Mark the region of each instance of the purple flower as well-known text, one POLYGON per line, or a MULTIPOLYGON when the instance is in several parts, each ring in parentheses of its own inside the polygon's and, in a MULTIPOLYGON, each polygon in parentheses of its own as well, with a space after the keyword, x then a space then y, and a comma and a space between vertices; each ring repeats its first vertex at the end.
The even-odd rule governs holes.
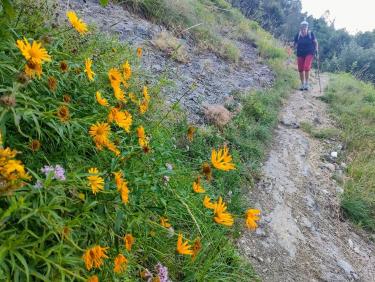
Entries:
POLYGON ((62 181, 66 180, 65 173, 65 171, 63 167, 59 165, 53 166, 47 166, 47 165, 42 168, 41 169, 42 173, 44 173, 47 178, 50 173, 54 173, 52 175, 52 179, 60 180, 62 181))
POLYGON ((52 166, 43 166, 45 167, 41 168, 41 172, 45 174, 46 176, 47 177, 50 172, 54 172, 54 167, 52 166))
POLYGON ((43 186, 43 184, 41 180, 36 180, 38 181, 34 184, 34 188, 39 189, 41 189, 43 186))
POLYGON ((63 167, 59 165, 56 165, 54 171, 55 175, 54 177, 55 179, 63 181, 66 180, 65 173, 65 171, 63 167))
POLYGON ((168 275, 168 268, 164 266, 159 262, 158 262, 155 268, 156 268, 157 274, 160 280, 160 282, 170 282, 168 275))

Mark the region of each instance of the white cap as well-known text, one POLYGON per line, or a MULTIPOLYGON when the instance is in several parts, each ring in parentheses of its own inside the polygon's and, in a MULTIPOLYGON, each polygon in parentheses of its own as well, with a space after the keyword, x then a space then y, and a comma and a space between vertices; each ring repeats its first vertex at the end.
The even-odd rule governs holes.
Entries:
POLYGON ((301 22, 300 25, 301 26, 308 26, 309 25, 307 21, 306 22, 305 20, 301 22))

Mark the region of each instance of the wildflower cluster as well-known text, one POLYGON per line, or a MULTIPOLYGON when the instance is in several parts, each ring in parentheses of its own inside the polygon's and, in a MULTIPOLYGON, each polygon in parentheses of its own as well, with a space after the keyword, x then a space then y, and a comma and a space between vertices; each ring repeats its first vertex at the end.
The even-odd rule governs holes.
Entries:
MULTIPOLYGON (((43 48, 41 42, 24 39, 16 41, 17 56, 27 61, 22 71, 29 81, 22 86, 25 90, 30 85, 34 92, 43 89, 49 95, 42 96, 43 102, 25 108, 24 120, 34 122, 30 136, 22 132, 18 117, 15 113, 18 136, 27 137, 28 146, 23 146, 33 154, 24 160, 33 175, 42 174, 27 192, 35 199, 41 199, 40 203, 45 209, 35 208, 35 216, 40 216, 48 229, 42 229, 43 233, 57 237, 65 248, 72 247, 64 242, 74 245, 75 250, 82 248, 78 255, 82 256, 81 267, 86 267, 87 273, 68 274, 82 281, 80 274, 90 278, 86 281, 97 282, 107 276, 123 278, 136 268, 145 269, 139 275, 149 281, 170 281, 167 267, 156 260, 143 259, 145 253, 157 249, 153 246, 146 249, 142 244, 152 242, 155 246, 160 238, 170 251, 191 257, 193 263, 204 246, 209 246, 205 234, 194 235, 195 239, 189 240, 182 231, 174 232, 174 228, 181 230, 185 222, 175 222, 170 202, 177 206, 178 191, 171 191, 169 184, 175 182, 173 165, 166 165, 169 175, 163 175, 153 167, 160 159, 156 152, 162 151, 158 147, 147 114, 153 101, 154 88, 138 78, 137 57, 142 58, 142 49, 132 50, 134 59, 130 56, 103 66, 99 59, 102 54, 86 52, 75 61, 49 47, 43 48), (57 221, 49 227, 44 222, 45 218, 53 218, 57 221), (41 147, 41 140, 51 140, 51 146, 45 141, 41 147), (44 162, 60 164, 40 166, 44 162), (162 231, 167 234, 165 240, 160 236, 162 231), (61 165, 62 159, 68 164, 65 168, 61 165), (163 185, 162 193, 155 192, 163 185), (45 62, 50 62, 49 67, 44 67, 45 62), (54 155, 54 150, 62 150, 54 155)), ((215 170, 230 171, 236 169, 228 147, 212 150, 211 160, 202 164, 202 172, 192 178, 191 167, 186 177, 189 189, 185 192, 198 201, 198 210, 203 210, 199 196, 203 198, 203 206, 212 212, 212 228, 217 228, 216 224, 233 227, 234 217, 220 195, 215 202, 208 196, 210 189, 205 185, 217 177, 215 170)), ((24 181, 31 179, 22 162, 14 159, 17 151, 0 147, 0 195, 24 185, 24 181)), ((91 34, 85 22, 70 10, 66 15, 72 28, 67 31, 81 43, 91 34)), ((246 227, 255 229, 261 212, 250 208, 246 213, 246 227)), ((189 126, 186 139, 193 145, 196 128, 189 126)), ((21 101, 36 101, 32 95, 28 96, 20 93, 21 101)), ((76 268, 76 252, 72 263, 68 268, 76 268)), ((75 55, 78 47, 72 42, 71 51, 75 55)), ((185 207, 191 212, 188 202, 185 207)), ((53 242, 54 238, 48 238, 49 242, 53 242)), ((179 262, 185 262, 177 256, 179 262)), ((65 269, 57 267, 64 273, 65 269)))
POLYGON ((9 148, 4 148, 0 145, 0 195, 11 192, 11 191, 16 189, 24 185, 24 181, 29 180, 31 178, 28 173, 27 173, 23 164, 21 161, 15 159, 17 152, 9 148))

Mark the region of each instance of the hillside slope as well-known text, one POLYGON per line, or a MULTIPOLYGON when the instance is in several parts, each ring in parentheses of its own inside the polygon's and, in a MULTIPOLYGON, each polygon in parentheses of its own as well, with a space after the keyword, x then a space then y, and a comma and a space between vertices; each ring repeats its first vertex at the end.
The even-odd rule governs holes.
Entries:
MULTIPOLYGON (((215 53, 198 47, 197 42, 185 33, 181 33, 182 38, 176 38, 174 34, 166 29, 163 25, 158 25, 129 12, 121 6, 113 4, 102 6, 95 0, 82 1, 78 0, 73 0, 69 2, 71 9, 78 12, 86 19, 88 23, 92 24, 102 31, 118 36, 121 41, 136 47, 143 47, 145 56, 144 67, 148 73, 154 76, 149 78, 154 82, 158 76, 163 76, 171 82, 171 86, 161 89, 166 98, 171 104, 177 101, 188 113, 189 121, 202 124, 204 108, 210 105, 224 104, 228 101, 233 100, 234 96, 240 92, 246 92, 272 86, 274 75, 270 69, 258 55, 258 51, 249 40, 231 39, 241 53, 237 62, 231 62, 215 53)), ((61 1, 61 10, 63 15, 66 8, 65 1, 61 1)))

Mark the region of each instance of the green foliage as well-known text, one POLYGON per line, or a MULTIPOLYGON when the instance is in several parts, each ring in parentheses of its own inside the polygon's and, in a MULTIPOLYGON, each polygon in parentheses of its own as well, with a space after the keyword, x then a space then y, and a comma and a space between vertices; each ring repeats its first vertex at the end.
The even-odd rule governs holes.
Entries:
POLYGON ((314 126, 310 123, 306 122, 302 122, 300 125, 303 131, 304 131, 312 136, 316 138, 323 139, 335 139, 339 137, 340 137, 340 132, 338 129, 334 128, 314 128, 314 126))
POLYGON ((346 214, 355 222, 362 226, 371 230, 375 230, 375 162, 373 154, 375 147, 375 103, 374 105, 375 90, 373 86, 359 81, 347 74, 333 75, 326 92, 325 100, 330 104, 333 113, 340 125, 342 138, 347 146, 347 155, 350 162, 347 173, 350 178, 345 184, 342 202, 342 206, 346 214))

